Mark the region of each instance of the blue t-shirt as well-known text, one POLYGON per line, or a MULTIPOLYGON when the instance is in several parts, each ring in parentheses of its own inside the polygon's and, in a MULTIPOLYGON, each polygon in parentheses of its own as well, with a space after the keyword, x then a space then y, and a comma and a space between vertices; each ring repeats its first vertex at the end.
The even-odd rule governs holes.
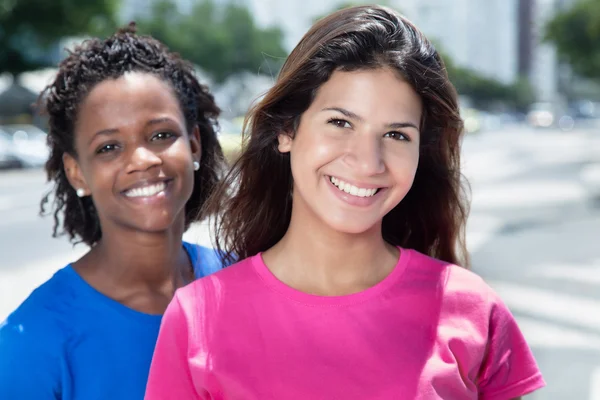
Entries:
MULTIPOLYGON (((143 399, 151 361, 160 326, 162 316, 145 314, 129 308, 97 291, 88 284, 68 265, 60 270, 50 279, 35 290, 0 326, 0 399, 15 400, 130 400, 143 399)), ((183 242, 194 268, 196 277, 205 276, 221 268, 220 260, 214 250, 183 242)))

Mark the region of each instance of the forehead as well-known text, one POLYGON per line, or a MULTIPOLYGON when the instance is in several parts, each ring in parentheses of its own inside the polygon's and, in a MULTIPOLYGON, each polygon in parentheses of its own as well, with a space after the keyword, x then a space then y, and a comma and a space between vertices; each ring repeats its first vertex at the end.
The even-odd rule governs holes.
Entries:
POLYGON ((116 124, 121 119, 141 112, 145 113, 154 112, 167 113, 182 117, 182 112, 174 91, 170 85, 152 74, 137 72, 129 72, 116 79, 107 79, 97 84, 86 97, 80 107, 78 119, 83 122, 87 119, 112 119, 116 124))
POLYGON ((399 74, 388 68, 373 69, 352 71, 334 71, 329 80, 320 87, 310 108, 319 109, 333 106, 346 108, 367 118, 370 116, 375 118, 379 117, 388 118, 402 116, 420 119, 421 111, 421 98, 407 82, 401 78, 399 74))

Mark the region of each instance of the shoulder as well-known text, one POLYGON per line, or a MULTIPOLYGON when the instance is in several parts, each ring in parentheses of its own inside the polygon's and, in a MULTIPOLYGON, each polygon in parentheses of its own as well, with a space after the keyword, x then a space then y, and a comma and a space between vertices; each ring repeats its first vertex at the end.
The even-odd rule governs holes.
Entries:
POLYGON ((426 256, 410 249, 409 280, 416 282, 421 279, 417 287, 426 287, 430 289, 427 294, 439 308, 436 323, 438 342, 443 343, 467 365, 475 359, 476 381, 482 399, 516 398, 544 386, 544 382, 528 345, 513 315, 499 296, 479 275, 462 267, 426 256), (455 345, 458 339, 462 346, 455 345))
POLYGON ((224 265, 223 262, 223 258, 219 252, 215 249, 183 241, 183 245, 190 258, 191 262, 194 267, 196 277, 199 278, 209 275, 222 269, 224 265))
POLYGON ((30 385, 36 386, 38 391, 46 390, 53 391, 59 379, 61 364, 65 347, 71 336, 70 302, 64 297, 65 288, 68 283, 68 273, 63 269, 57 272, 54 276, 32 292, 28 298, 0 324, 0 380, 0 391, 12 393, 11 389, 22 393, 30 385), (32 381, 32 371, 41 371, 36 375, 36 379, 32 381))
POLYGON ((253 264, 253 256, 221 269, 211 274, 200 278, 184 287, 177 290, 176 296, 183 309, 186 309, 189 304, 193 309, 197 303, 207 303, 223 299, 226 295, 228 299, 232 296, 236 297, 241 294, 252 290, 254 283, 260 279, 255 271, 253 264))
POLYGON ((4 346, 9 337, 20 342, 31 340, 37 342, 51 341, 58 338, 68 327, 69 322, 68 314, 71 307, 69 299, 70 287, 69 266, 59 270, 47 281, 34 290, 7 318, 0 326, 0 345, 4 346))
POLYGON ((476 309, 480 312, 490 312, 497 305, 503 303, 495 291, 486 283, 484 279, 474 272, 460 266, 428 256, 413 250, 409 250, 410 257, 409 266, 407 271, 408 279, 414 281, 418 280, 428 282, 431 287, 436 289, 442 297, 444 303, 449 307, 467 311, 476 309))

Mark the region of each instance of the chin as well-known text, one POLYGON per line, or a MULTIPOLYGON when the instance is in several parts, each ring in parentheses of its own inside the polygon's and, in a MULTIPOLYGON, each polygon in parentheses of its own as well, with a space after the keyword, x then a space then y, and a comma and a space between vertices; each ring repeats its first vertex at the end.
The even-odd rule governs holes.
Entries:
POLYGON ((136 227, 136 231, 148 233, 155 234, 166 232, 173 228, 173 224, 149 224, 145 226, 140 226, 136 227))
POLYGON ((372 231, 377 225, 378 227, 377 221, 365 221, 345 219, 334 220, 329 218, 330 219, 325 219, 325 222, 331 229, 340 233, 349 234, 355 235, 362 234, 372 231))
POLYGON ((167 231, 173 228, 176 222, 175 219, 170 216, 165 216, 157 219, 155 215, 154 218, 151 217, 144 220, 132 221, 127 225, 135 230, 140 232, 155 233, 159 233, 167 231))

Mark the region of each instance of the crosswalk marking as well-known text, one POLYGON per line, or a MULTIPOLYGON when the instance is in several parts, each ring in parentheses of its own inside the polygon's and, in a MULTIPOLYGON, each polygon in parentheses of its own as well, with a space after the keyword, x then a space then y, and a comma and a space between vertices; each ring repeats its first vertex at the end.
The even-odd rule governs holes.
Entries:
POLYGON ((590 377, 590 381, 589 400, 600 400, 600 364, 599 366, 595 368, 592 372, 590 377))
POLYGON ((583 266, 563 265, 551 265, 540 270, 534 271, 527 275, 533 277, 541 277, 549 279, 555 279, 566 280, 578 283, 582 283, 588 285, 600 285, 600 260, 594 262, 589 266, 581 267, 583 266))
POLYGON ((469 217, 467 223, 466 239, 468 250, 472 253, 476 251, 493 237, 496 232, 502 228, 502 221, 498 218, 485 214, 477 213, 472 213, 469 217))
POLYGON ((525 337, 529 345, 534 348, 559 349, 584 350, 588 350, 600 351, 600 334, 584 332, 578 329, 560 326, 552 322, 546 322, 540 321, 533 317, 518 316, 517 319, 519 326, 525 337))
POLYGON ((474 207, 478 209, 503 208, 511 208, 518 207, 522 208, 531 207, 540 207, 565 204, 566 202, 573 203, 583 202, 588 196, 587 192, 583 186, 577 182, 569 182, 548 180, 546 181, 537 180, 533 182, 513 182, 496 184, 492 187, 481 187, 474 190, 472 199, 474 207))
POLYGON ((506 303, 510 309, 536 315, 544 318, 578 326, 582 328, 592 330, 600 334, 600 301, 558 292, 536 288, 520 284, 496 281, 488 282, 506 303))

